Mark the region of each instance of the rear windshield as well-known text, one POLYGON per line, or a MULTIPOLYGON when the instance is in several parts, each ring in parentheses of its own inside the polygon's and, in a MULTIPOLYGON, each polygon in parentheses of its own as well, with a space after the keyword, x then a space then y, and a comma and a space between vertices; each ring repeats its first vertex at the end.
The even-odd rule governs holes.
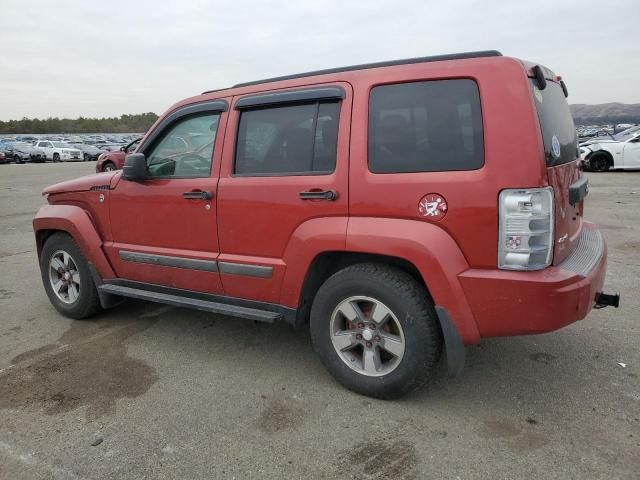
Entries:
POLYGON ((545 157, 547 166, 561 165, 576 160, 577 156, 577 134, 572 116, 561 86, 557 83, 548 80, 545 90, 538 89, 535 79, 530 79, 532 89, 539 119, 544 145, 545 157))

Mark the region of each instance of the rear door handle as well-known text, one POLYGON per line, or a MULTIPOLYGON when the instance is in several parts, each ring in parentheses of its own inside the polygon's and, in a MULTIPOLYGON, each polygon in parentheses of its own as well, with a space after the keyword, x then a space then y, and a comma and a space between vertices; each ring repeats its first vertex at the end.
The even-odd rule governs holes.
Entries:
POLYGON ((309 191, 304 191, 299 193, 299 197, 303 200, 318 200, 335 201, 338 196, 337 192, 334 190, 328 190, 324 191, 320 190, 311 190, 309 191))
POLYGON ((197 190, 193 190, 193 191, 183 193, 183 198, 190 200, 211 200, 212 198, 212 193, 208 191, 197 190))

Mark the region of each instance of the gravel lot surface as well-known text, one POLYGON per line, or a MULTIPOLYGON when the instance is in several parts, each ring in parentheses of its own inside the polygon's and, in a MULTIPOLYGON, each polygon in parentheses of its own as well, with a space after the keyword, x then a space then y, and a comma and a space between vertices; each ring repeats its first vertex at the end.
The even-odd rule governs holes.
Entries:
POLYGON ((401 401, 375 401, 346 391, 332 380, 312 351, 308 334, 282 325, 266 325, 132 300, 92 321, 72 321, 59 315, 50 305, 42 287, 30 220, 43 202, 40 191, 46 185, 93 172, 94 163, 50 164, 0 165, 0 478, 8 480, 99 478, 125 479, 276 478, 438 479, 532 478, 585 479, 640 478, 640 457, 640 172, 590 174, 591 190, 586 203, 586 218, 601 225, 609 246, 608 288, 622 292, 622 308, 595 310, 584 321, 547 335, 486 340, 469 349, 466 368, 458 379, 447 379, 443 367, 430 386, 401 401))

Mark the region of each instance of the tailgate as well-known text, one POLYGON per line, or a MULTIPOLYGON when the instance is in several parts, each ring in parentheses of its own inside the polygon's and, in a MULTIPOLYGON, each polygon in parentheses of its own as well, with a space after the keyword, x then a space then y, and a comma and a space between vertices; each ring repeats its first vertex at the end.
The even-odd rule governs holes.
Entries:
POLYGON ((547 168, 548 184, 553 187, 555 198, 555 227, 553 265, 557 265, 569 256, 575 246, 582 229, 584 197, 588 191, 586 177, 583 177, 576 161, 561 165, 547 168))
POLYGON ((544 157, 549 185, 553 187, 555 200, 555 227, 553 264, 557 265, 569 256, 576 244, 582 228, 582 218, 584 198, 588 192, 587 179, 583 177, 579 168, 579 155, 577 145, 577 134, 565 95, 566 91, 555 74, 542 66, 540 74, 544 73, 547 82, 541 82, 535 78, 530 78, 533 101, 536 106, 544 148, 544 157))

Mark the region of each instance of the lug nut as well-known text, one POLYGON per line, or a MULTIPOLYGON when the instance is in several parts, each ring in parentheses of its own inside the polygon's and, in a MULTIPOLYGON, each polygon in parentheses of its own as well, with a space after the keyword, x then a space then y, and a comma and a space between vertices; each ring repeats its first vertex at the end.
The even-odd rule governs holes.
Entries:
POLYGON ((362 340, 362 336, 361 334, 357 334, 356 337, 358 340, 362 340))
POLYGON ((364 322, 363 324, 362 322, 358 324, 358 328, 362 329, 363 327, 364 329, 364 322))
POLYGON ((372 347, 372 343, 370 342, 366 342, 366 346, 367 348, 371 348, 372 347))
POLYGON ((371 330, 375 330, 376 328, 375 324, 373 323, 372 322, 369 326, 369 327, 371 330))
POLYGON ((374 338, 375 341, 378 342, 380 341, 380 338, 377 334, 374 338))

